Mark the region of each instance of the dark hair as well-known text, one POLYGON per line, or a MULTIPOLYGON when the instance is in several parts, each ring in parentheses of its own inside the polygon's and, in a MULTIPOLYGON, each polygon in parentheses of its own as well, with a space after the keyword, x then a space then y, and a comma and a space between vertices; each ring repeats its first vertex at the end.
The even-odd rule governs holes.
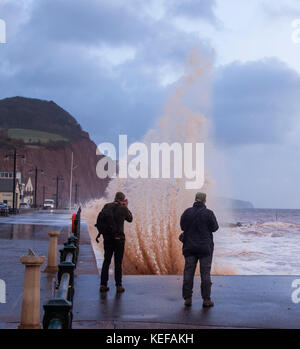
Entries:
POLYGON ((125 199, 125 194, 121 192, 117 192, 115 195, 115 199, 113 200, 118 201, 124 201, 125 199))

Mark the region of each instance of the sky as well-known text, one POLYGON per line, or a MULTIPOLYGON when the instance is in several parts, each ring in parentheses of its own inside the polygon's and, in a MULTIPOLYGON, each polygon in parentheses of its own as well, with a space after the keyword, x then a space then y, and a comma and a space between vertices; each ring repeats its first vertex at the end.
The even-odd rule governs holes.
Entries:
POLYGON ((0 18, 6 22, 6 44, 0 44, 0 98, 19 96, 31 97, 54 101, 73 115, 96 144, 103 142, 117 142, 118 134, 127 134, 130 141, 140 140, 161 114, 168 95, 182 76, 188 55, 197 46, 205 56, 213 54, 213 74, 210 118, 214 126, 214 141, 221 150, 227 172, 226 182, 220 174, 216 179, 218 194, 250 201, 258 208, 300 208, 300 162, 298 156, 300 149, 300 45, 293 21, 300 19, 300 1, 294 0, 254 0, 250 1, 230 0, 89 0, 0 0, 0 18))

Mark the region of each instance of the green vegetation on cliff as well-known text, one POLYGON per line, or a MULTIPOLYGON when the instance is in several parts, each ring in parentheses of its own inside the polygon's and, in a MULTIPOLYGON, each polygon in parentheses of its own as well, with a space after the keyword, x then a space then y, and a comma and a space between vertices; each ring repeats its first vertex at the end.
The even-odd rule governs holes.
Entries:
POLYGON ((8 129, 7 134, 9 138, 14 139, 20 139, 24 141, 26 143, 34 143, 38 142, 45 143, 52 141, 68 141, 68 139, 59 135, 47 132, 42 131, 38 131, 29 129, 24 129, 17 128, 13 129, 8 129))
POLYGON ((25 143, 38 142, 44 143, 48 141, 67 141, 72 140, 75 138, 86 138, 88 137, 86 133, 82 131, 81 127, 71 115, 52 101, 46 101, 37 99, 20 97, 13 97, 0 100, 0 126, 2 134, 7 134, 7 138, 23 140, 25 143))

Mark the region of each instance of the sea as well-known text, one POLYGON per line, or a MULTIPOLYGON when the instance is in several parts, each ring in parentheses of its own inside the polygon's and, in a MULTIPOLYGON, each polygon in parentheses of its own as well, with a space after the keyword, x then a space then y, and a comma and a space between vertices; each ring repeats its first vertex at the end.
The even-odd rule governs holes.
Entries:
POLYGON ((215 250, 214 257, 214 261, 215 265, 227 266, 228 274, 249 275, 300 275, 300 210, 296 209, 241 209, 233 211, 232 216, 234 223, 238 223, 238 226, 222 226, 214 235, 215 250))

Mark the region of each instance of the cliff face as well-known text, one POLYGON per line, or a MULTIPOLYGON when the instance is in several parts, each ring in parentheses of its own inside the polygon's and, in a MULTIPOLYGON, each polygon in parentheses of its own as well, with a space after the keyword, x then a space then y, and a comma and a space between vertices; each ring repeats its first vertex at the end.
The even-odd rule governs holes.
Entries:
MULTIPOLYGON (((45 198, 56 199, 56 180, 57 176, 64 179, 59 181, 58 189, 59 207, 69 207, 71 167, 71 155, 73 150, 73 164, 75 168, 73 172, 72 204, 75 199, 75 186, 77 183, 77 199, 81 202, 94 198, 98 198, 103 196, 107 183, 105 180, 99 179, 96 175, 96 164, 100 157, 96 155, 96 145, 88 139, 83 139, 61 146, 57 149, 50 149, 34 146, 28 146, 17 149, 18 154, 25 155, 25 161, 17 157, 17 170, 21 171, 22 175, 22 179, 30 177, 34 186, 35 176, 34 168, 36 167, 44 172, 38 171, 38 177, 37 200, 38 204, 41 204, 43 199, 43 186, 45 186, 45 198)), ((13 171, 13 159, 0 162, 0 168, 13 171)))
POLYGON ((5 108, 4 108, 0 100, 0 121, 1 134, 0 151, 0 172, 4 171, 13 172, 13 149, 17 148, 17 155, 25 155, 25 160, 18 156, 17 159, 17 171, 22 172, 22 182, 24 182, 30 177, 34 187, 35 179, 35 167, 44 172, 38 171, 37 202, 40 206, 43 200, 43 186, 45 189, 45 198, 56 199, 56 180, 57 176, 64 179, 59 181, 58 192, 59 207, 69 207, 71 167, 71 155, 73 151, 73 171, 72 204, 74 204, 76 188, 77 186, 77 201, 82 203, 90 199, 102 197, 109 181, 100 179, 96 175, 96 165, 102 156, 96 156, 96 147, 95 143, 91 141, 88 134, 84 132, 72 116, 69 121, 66 112, 59 107, 54 108, 55 103, 37 100, 25 99, 25 103, 21 105, 19 97, 16 101, 17 117, 15 118, 14 109, 14 99, 5 100, 5 108), (17 139, 10 135, 14 135, 15 129, 23 129, 24 124, 16 122, 22 117, 22 108, 26 109, 27 128, 23 134, 27 136, 23 139, 19 137, 22 132, 17 133, 17 139), (59 126, 60 128, 59 134, 64 135, 64 123, 66 126, 66 131, 67 140, 63 141, 54 141, 51 136, 59 126), (43 112, 47 114, 47 102, 50 109, 48 117, 41 121, 43 115, 33 112, 30 119, 30 111, 34 110, 34 106, 37 102, 38 107, 43 106, 43 112), (56 115, 51 125, 51 134, 49 140, 43 138, 47 129, 45 125, 51 123, 51 114, 56 115), (41 142, 37 137, 37 131, 41 131, 41 142), (31 129, 34 137, 28 139, 28 131, 30 136, 31 129), (34 125, 36 117, 39 121, 36 128, 34 125), (6 154, 10 155, 9 159, 5 159, 6 154), (5 117, 2 115, 5 109, 5 117), (62 118, 59 117, 62 112, 62 118))

